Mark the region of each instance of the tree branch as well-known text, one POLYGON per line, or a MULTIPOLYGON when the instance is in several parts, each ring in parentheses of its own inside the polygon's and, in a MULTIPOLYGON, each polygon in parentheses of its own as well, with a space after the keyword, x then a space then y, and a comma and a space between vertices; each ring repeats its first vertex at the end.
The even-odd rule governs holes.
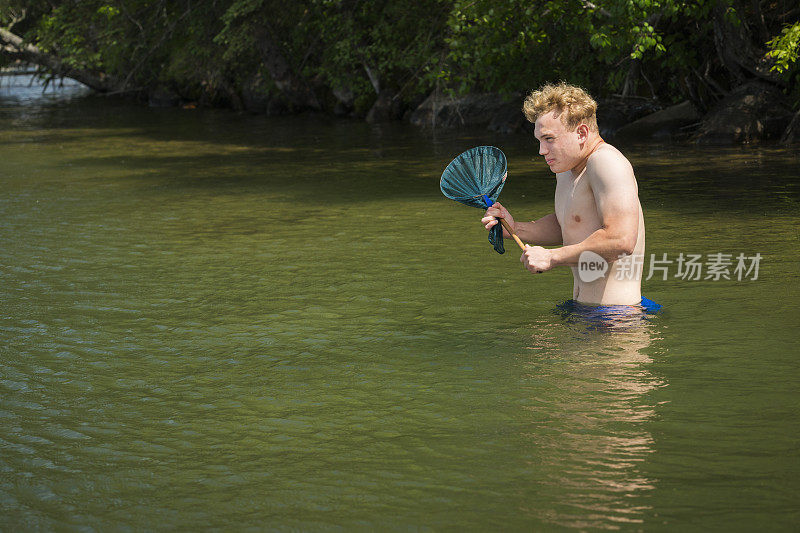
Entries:
POLYGON ((107 92, 113 88, 112 82, 106 74, 92 72, 88 70, 74 68, 64 64, 62 60, 56 56, 43 52, 36 46, 25 42, 21 37, 4 28, 0 28, 0 51, 7 56, 40 66, 56 76, 71 78, 82 83, 99 92, 107 92))
POLYGON ((582 5, 584 9, 593 10, 598 12, 604 16, 609 18, 613 18, 612 17, 611 13, 605 9, 596 5, 588 0, 578 0, 582 5))
POLYGON ((14 26, 25 19, 27 14, 27 8, 21 8, 19 14, 13 9, 9 9, 11 16, 11 20, 5 28, 10 31, 14 26))

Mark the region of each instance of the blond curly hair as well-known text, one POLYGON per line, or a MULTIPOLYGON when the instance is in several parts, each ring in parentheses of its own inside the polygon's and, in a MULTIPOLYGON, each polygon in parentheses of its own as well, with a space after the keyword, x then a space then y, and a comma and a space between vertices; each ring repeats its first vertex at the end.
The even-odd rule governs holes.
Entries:
POLYGON ((523 111, 527 119, 533 124, 541 116, 556 108, 560 113, 562 123, 572 130, 576 128, 582 123, 587 125, 591 131, 599 132, 596 118, 597 102, 582 88, 562 82, 558 84, 547 84, 529 94, 524 101, 523 111))

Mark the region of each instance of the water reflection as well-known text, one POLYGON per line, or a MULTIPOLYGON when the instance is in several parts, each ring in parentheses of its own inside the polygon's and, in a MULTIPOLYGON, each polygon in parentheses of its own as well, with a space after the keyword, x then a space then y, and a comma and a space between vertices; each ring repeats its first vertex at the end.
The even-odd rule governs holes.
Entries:
POLYGON ((13 106, 18 110, 20 106, 42 103, 53 103, 66 101, 73 98, 87 95, 91 92, 86 86, 76 81, 66 78, 46 84, 31 71, 25 72, 0 72, 0 106, 13 106))
POLYGON ((533 353, 525 365, 529 379, 536 384, 536 403, 527 407, 538 422, 525 437, 537 451, 536 456, 541 462, 542 484, 558 496, 547 516, 538 518, 559 526, 582 528, 615 528, 624 524, 641 524, 649 507, 642 499, 658 482, 643 471, 642 464, 654 450, 654 440, 645 424, 654 417, 655 403, 647 394, 667 383, 651 374, 648 368, 651 345, 658 339, 657 322, 638 308, 612 309, 609 313, 562 304, 553 311, 558 319, 548 316, 536 321, 529 350, 533 353))
POLYGON ((583 304, 574 300, 569 300, 557 305, 554 310, 555 314, 559 316, 567 323, 589 331, 593 330, 620 331, 645 326, 652 323, 654 316, 661 310, 661 306, 644 298, 641 305, 632 306, 628 305, 597 305, 583 304))

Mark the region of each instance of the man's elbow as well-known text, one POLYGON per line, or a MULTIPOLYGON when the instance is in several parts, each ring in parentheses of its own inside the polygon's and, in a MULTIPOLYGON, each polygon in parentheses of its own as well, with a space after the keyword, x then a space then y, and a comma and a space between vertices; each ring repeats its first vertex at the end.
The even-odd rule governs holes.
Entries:
POLYGON ((634 233, 617 233, 616 235, 612 234, 607 236, 610 238, 609 255, 612 256, 607 259, 614 260, 625 255, 632 255, 635 250, 637 239, 637 235, 634 233))
POLYGON ((635 236, 624 236, 618 239, 617 246, 617 251, 618 255, 631 255, 635 252, 636 240, 635 236))

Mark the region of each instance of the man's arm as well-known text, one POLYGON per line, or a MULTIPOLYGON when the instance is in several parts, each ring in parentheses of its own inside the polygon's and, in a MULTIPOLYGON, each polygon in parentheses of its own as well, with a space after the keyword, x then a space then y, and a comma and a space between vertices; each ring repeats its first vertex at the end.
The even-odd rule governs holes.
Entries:
MULTIPOLYGON (((554 213, 545 216, 535 221, 529 222, 521 222, 515 221, 508 211, 498 202, 488 209, 484 217, 481 221, 488 230, 498 223, 497 217, 504 218, 523 242, 550 246, 562 244, 562 234, 560 225, 554 213)), ((511 237, 504 228, 503 235, 506 239, 511 237)))
POLYGON ((601 156, 590 162, 594 168, 587 169, 587 175, 595 200, 602 227, 578 243, 549 250, 539 247, 529 247, 521 259, 530 271, 544 271, 560 265, 577 266, 579 257, 585 251, 591 251, 600 255, 609 262, 616 260, 620 255, 633 253, 638 235, 639 210, 638 191, 632 169, 627 161, 616 154, 599 154, 601 156))

